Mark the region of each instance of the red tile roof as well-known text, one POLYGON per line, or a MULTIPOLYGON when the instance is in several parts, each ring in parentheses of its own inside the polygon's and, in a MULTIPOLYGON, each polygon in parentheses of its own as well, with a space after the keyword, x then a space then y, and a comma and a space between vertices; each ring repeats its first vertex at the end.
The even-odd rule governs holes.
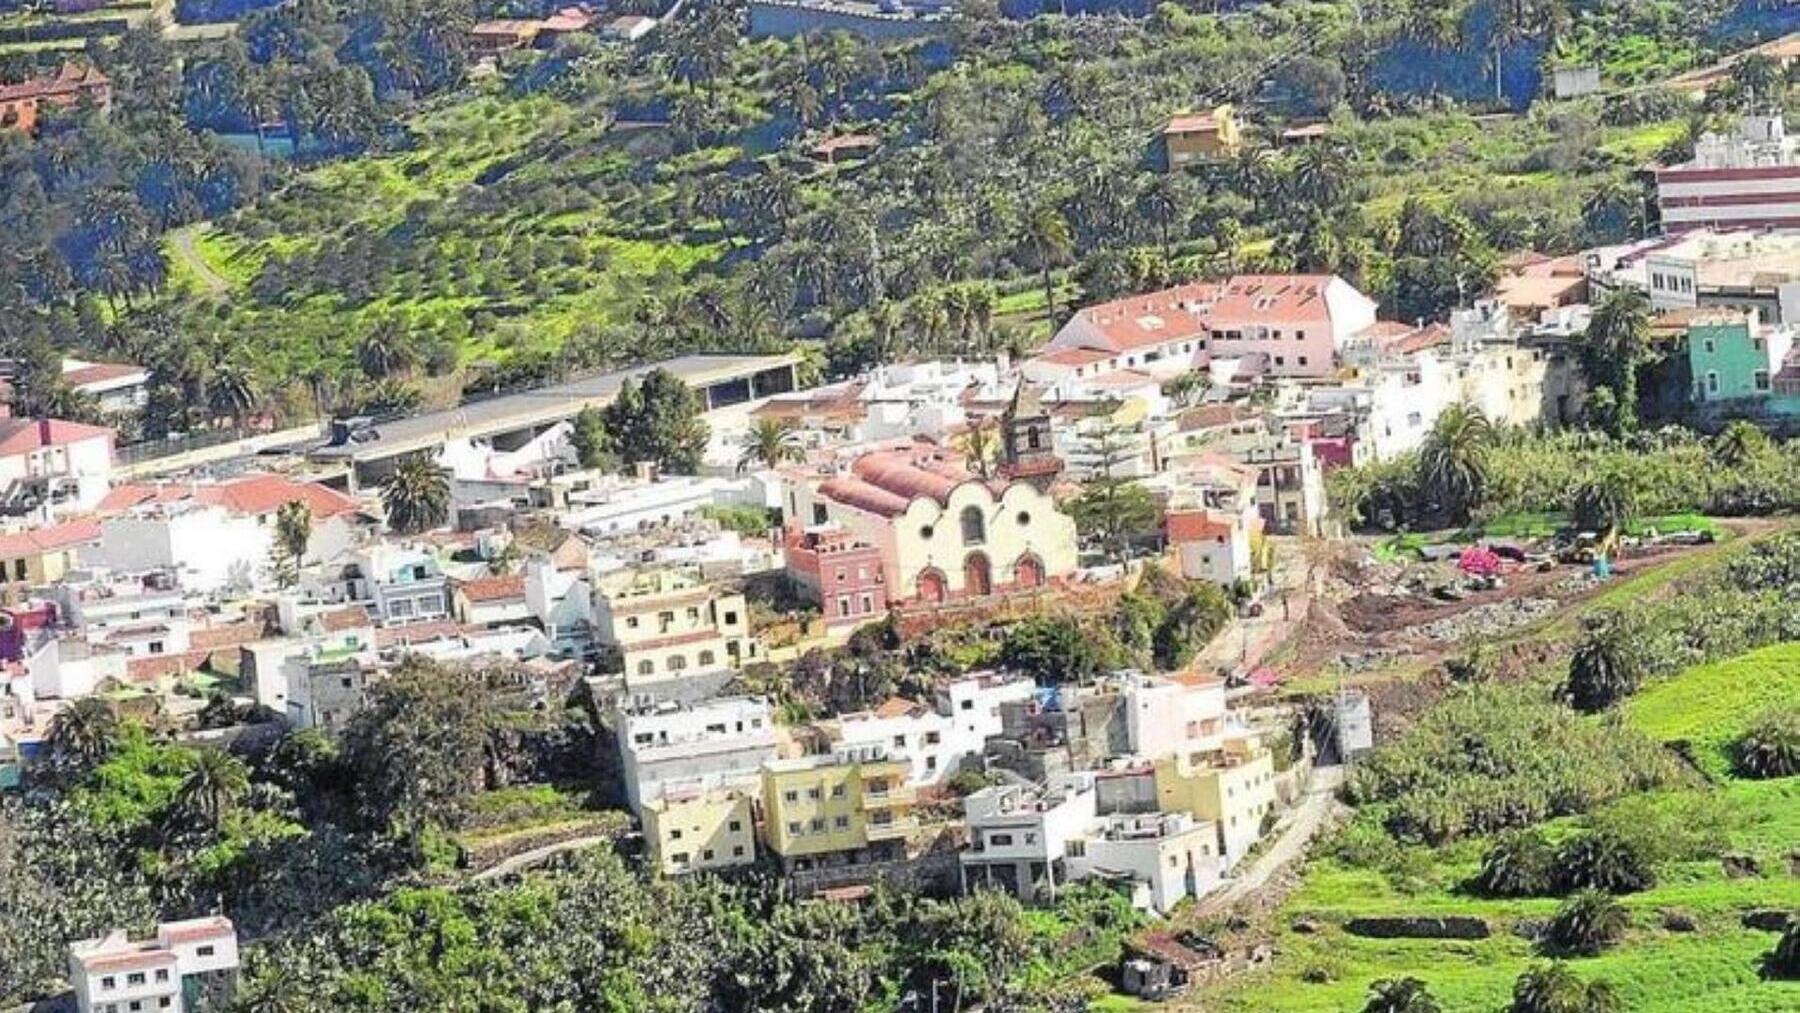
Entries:
POLYGON ((110 442, 115 434, 113 429, 64 420, 48 419, 7 418, 0 420, 0 456, 10 456, 28 453, 49 446, 63 446, 92 439, 103 438, 110 442))
POLYGON ((1330 311, 1323 292, 1334 277, 1330 275, 1239 275, 1232 278, 1219 294, 1208 314, 1209 319, 1240 320, 1249 319, 1270 323, 1293 323, 1326 322, 1330 321, 1330 311))
POLYGON ((724 638, 722 633, 711 629, 702 629, 685 633, 651 639, 622 645, 626 652, 659 649, 724 638))
POLYGON ((401 626, 385 627, 376 629, 376 647, 381 649, 456 637, 463 633, 463 626, 454 620, 444 619, 413 623, 401 626))
POLYGON ((1179 134, 1216 132, 1219 128, 1219 122, 1216 116, 1209 114, 1192 114, 1172 117, 1163 132, 1167 134, 1179 134))
POLYGON ((70 61, 64 63, 55 75, 47 75, 8 85, 0 85, 0 102, 10 102, 22 100, 74 95, 85 88, 99 87, 108 83, 108 79, 98 68, 70 61))
POLYGON ((476 603, 502 601, 513 599, 522 599, 525 594, 525 585, 523 573, 503 576, 492 576, 472 579, 459 584, 460 591, 469 602, 476 603))
POLYGON ((1049 350, 1036 356, 1036 361, 1057 365, 1072 366, 1082 366, 1108 359, 1113 353, 1093 349, 1079 348, 1064 348, 1049 350))
POLYGON ((86 363, 76 368, 64 371, 61 377, 67 385, 78 389, 88 385, 104 383, 108 381, 136 377, 148 377, 148 371, 142 366, 118 363, 86 363))
POLYGON ((100 536, 99 523, 93 520, 78 520, 52 526, 0 535, 0 559, 17 559, 99 541, 100 536))
POLYGON ((360 605, 353 605, 342 609, 321 613, 316 617, 320 626, 325 632, 334 633, 371 626, 373 625, 367 609, 360 605))
POLYGON ((950 492, 962 484, 980 480, 964 466, 962 455, 950 450, 927 444, 916 444, 910 447, 865 453, 851 465, 851 474, 830 479, 820 485, 819 492, 828 498, 884 517, 893 517, 903 512, 914 499, 928 497, 945 506, 950 492))
POLYGON ((1204 510, 1170 512, 1164 520, 1168 539, 1176 543, 1210 540, 1224 536, 1228 537, 1232 532, 1232 525, 1228 520, 1204 510))
POLYGON ((192 485, 169 483, 157 485, 125 485, 114 488, 101 501, 97 509, 102 513, 114 513, 150 503, 173 503, 189 500, 206 505, 221 506, 235 513, 255 516, 274 512, 289 501, 305 502, 314 519, 324 519, 355 511, 359 507, 353 498, 316 482, 298 482, 281 475, 262 474, 219 483, 192 485))
POLYGON ((1219 295, 1221 287, 1217 282, 1195 282, 1152 293, 1134 296, 1082 308, 1075 316, 1112 351, 1123 352, 1142 347, 1203 336, 1206 332, 1202 309, 1219 295))

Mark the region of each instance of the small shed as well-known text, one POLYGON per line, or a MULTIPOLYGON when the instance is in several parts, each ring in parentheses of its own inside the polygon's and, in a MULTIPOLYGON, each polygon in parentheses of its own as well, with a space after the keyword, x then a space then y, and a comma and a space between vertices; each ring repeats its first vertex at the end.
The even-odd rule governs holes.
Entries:
POLYGON ((1597 93, 1601 87, 1601 80, 1599 66, 1586 66, 1557 68, 1552 75, 1552 88, 1554 97, 1558 99, 1569 99, 1597 93))

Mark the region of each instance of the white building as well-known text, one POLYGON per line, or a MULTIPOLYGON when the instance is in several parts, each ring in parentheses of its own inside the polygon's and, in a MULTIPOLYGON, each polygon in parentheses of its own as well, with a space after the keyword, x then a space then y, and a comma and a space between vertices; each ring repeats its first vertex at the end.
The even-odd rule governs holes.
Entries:
POLYGON ((1070 842, 1084 836, 1097 819, 1097 798, 1091 773, 1071 776, 1046 790, 1016 785, 987 787, 965 797, 964 807, 971 845, 959 855, 964 889, 1005 888, 1027 900, 1041 892, 1051 895, 1071 878, 1065 864, 1070 842))
POLYGON ((49 699, 72 700, 92 695, 100 685, 110 680, 122 682, 126 680, 131 652, 124 648, 91 641, 76 635, 46 637, 24 660, 35 696, 49 699))
POLYGON ((341 732, 350 719, 367 705, 369 687, 378 674, 378 660, 371 645, 351 644, 332 645, 314 644, 302 653, 289 656, 282 661, 281 671, 286 683, 284 715, 292 726, 298 728, 318 728, 334 735, 341 732))
POLYGON ((1787 136, 1781 114, 1743 116, 1731 134, 1705 133, 1696 141, 1694 158, 1688 162, 1655 170, 1660 218, 1664 232, 1679 233, 1698 228, 1780 228, 1800 225, 1800 139, 1787 136))
POLYGON ((234 925, 222 915, 160 924, 153 939, 133 942, 123 930, 114 930, 102 937, 70 943, 68 953, 69 976, 80 1013, 141 1013, 169 1011, 176 1013, 227 1009, 236 993, 239 961, 238 943, 234 925))
POLYGON ((0 418, 0 501, 16 511, 34 510, 44 520, 57 513, 93 510, 106 493, 113 466, 115 433, 112 429, 53 419, 0 418))
POLYGON ((1221 681, 1193 684, 1152 676, 1135 675, 1128 677, 1124 690, 1129 749, 1138 758, 1154 760, 1161 757, 1215 751, 1223 746, 1227 734, 1242 727, 1229 714, 1226 703, 1225 684, 1221 681))
POLYGON ((1036 689, 1032 680, 984 674, 957 680, 937 691, 932 705, 895 698, 870 711, 843 715, 827 727, 844 746, 883 745, 891 757, 907 761, 911 767, 907 783, 916 786, 937 785, 961 768, 970 758, 980 756, 989 737, 1002 733, 1001 704, 1030 699, 1036 689))
POLYGON ((109 416, 132 413, 147 404, 150 374, 146 368, 132 364, 91 362, 73 358, 64 358, 61 363, 63 382, 72 390, 93 398, 101 413, 109 416))
POLYGON ((221 507, 188 502, 141 507, 102 520, 100 544, 82 550, 83 562, 121 572, 168 570, 178 574, 182 586, 197 594, 244 593, 266 581, 273 542, 273 529, 250 517, 234 515, 221 507))
POLYGON ((1137 906, 1167 915, 1182 899, 1200 897, 1218 885, 1224 862, 1218 851, 1215 828, 1209 823, 1197 821, 1185 813, 1154 812, 1137 814, 1114 814, 1101 818, 1086 834, 1069 842, 1065 866, 1071 880, 1097 876, 1131 879, 1137 886, 1134 898, 1137 906))
POLYGON ((776 756, 777 743, 772 712, 764 699, 751 697, 724 697, 689 706, 671 704, 617 714, 616 732, 627 798, 632 809, 641 814, 646 803, 659 797, 670 787, 692 788, 749 787, 759 785, 761 765, 776 756))
POLYGON ((558 515, 557 521, 561 526, 595 536, 605 536, 678 521, 695 513, 704 507, 732 501, 736 494, 736 484, 724 478, 687 476, 665 476, 652 481, 611 479, 588 490, 570 493, 566 510, 558 515))

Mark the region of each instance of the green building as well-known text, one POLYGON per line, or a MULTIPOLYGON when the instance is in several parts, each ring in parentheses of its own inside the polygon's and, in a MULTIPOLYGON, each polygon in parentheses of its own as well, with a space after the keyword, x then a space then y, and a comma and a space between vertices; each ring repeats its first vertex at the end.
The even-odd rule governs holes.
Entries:
POLYGON ((1775 380, 1787 356, 1792 340, 1787 330, 1761 326, 1752 315, 1734 310, 1694 317, 1687 328, 1687 350, 1695 405, 1723 407, 1728 402, 1753 414, 1800 414, 1800 397, 1777 392, 1775 380))

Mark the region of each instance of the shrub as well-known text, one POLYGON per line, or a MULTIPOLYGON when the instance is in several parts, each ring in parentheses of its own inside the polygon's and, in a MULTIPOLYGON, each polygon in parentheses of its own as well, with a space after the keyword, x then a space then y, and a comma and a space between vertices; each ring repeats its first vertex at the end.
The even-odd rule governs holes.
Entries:
POLYGON ((1516 980, 1509 1013, 1619 1013, 1625 1008, 1611 985, 1605 981, 1584 982, 1563 964, 1553 963, 1546 966, 1529 969, 1516 980))
POLYGON ((1550 844, 1536 830, 1513 831, 1502 835, 1482 856, 1480 868, 1470 885, 1476 892, 1493 897, 1520 897, 1541 895, 1549 892, 1554 884, 1553 874, 1555 853, 1550 844))
POLYGON ((1611 707, 1636 690, 1642 680, 1644 666, 1636 632, 1631 623, 1622 616, 1615 615, 1591 625, 1571 658, 1567 678, 1559 694, 1578 710, 1591 713, 1611 707))
POLYGON ((1764 960, 1764 974, 1771 978, 1792 980, 1800 978, 1800 917, 1789 920, 1775 946, 1764 960))
POLYGON ((1430 994, 1424 982, 1416 978, 1409 977, 1396 980, 1377 980, 1370 985, 1371 997, 1364 1007, 1364 1013, 1440 1013, 1441 1007, 1430 994))
POLYGON ((1558 909, 1548 927, 1546 941, 1549 946, 1561 952, 1584 955, 1595 955, 1616 942, 1622 937, 1629 923, 1629 917, 1624 907, 1606 893, 1591 889, 1583 889, 1571 895, 1558 909))
POLYGON ((1731 745, 1732 770, 1740 777, 1758 779, 1784 778, 1800 774, 1800 710, 1780 709, 1765 713, 1731 745))
POLYGON ((1641 891, 1654 885, 1654 873, 1642 853, 1631 841, 1612 831, 1597 831, 1570 839, 1557 852, 1554 865, 1554 877, 1557 887, 1563 891, 1597 890, 1615 894, 1641 891))

